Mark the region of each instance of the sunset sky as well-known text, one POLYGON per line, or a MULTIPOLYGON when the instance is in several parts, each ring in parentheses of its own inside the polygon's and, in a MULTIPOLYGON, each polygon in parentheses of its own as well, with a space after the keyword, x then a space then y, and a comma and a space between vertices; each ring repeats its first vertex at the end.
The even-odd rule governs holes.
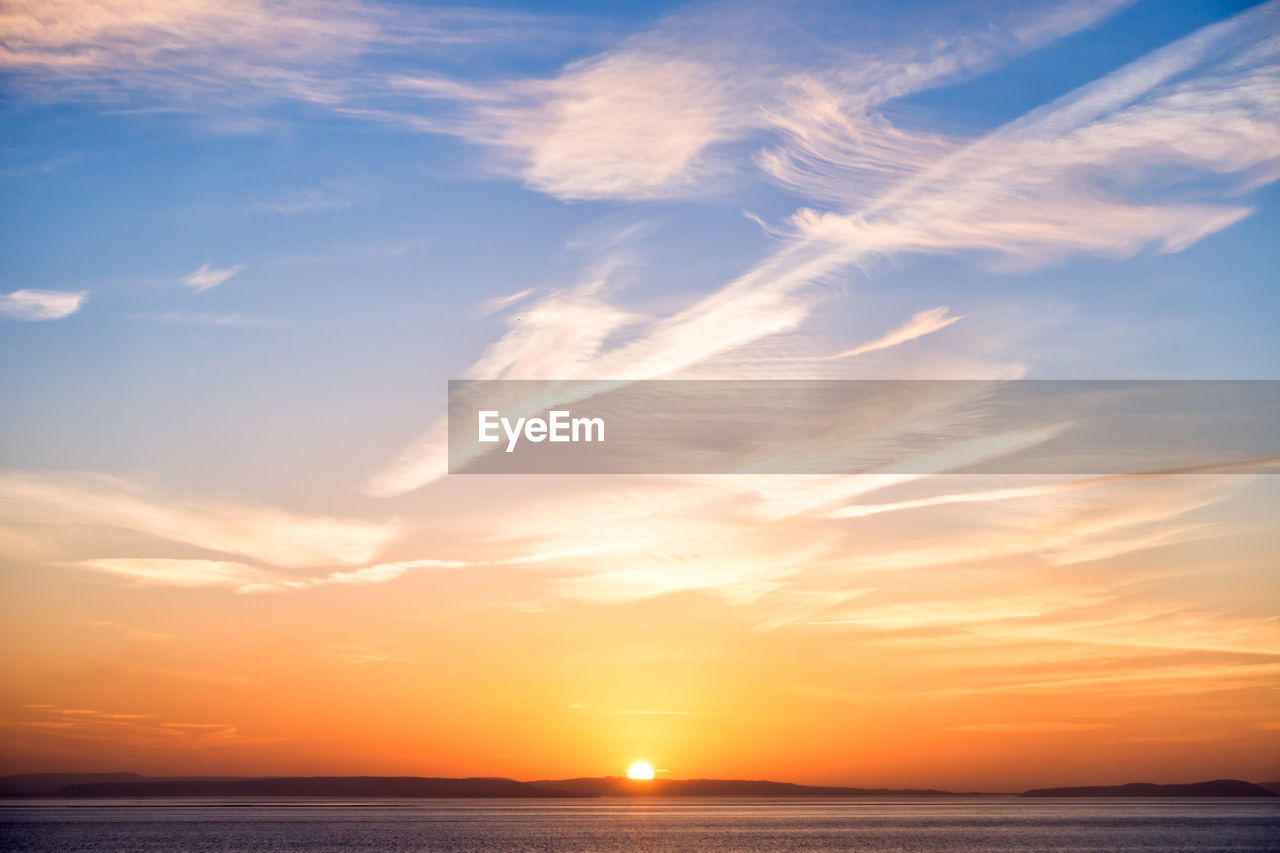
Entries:
POLYGON ((1255 470, 1129 478, 883 472, 861 476, 471 476, 446 474, 444 411, 448 379, 1280 379, 1280 3, 1087 0, 1060 2, 431 5, 342 0, 5 0, 0 22, 0 771, 560 777, 618 774, 644 760, 663 775, 1002 791, 1047 785, 1280 779, 1280 477, 1255 470))

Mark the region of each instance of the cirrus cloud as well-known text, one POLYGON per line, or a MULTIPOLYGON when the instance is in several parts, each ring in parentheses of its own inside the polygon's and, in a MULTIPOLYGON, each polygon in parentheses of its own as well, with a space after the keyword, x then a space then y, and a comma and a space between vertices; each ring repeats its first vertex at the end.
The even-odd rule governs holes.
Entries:
POLYGON ((221 284, 244 269, 244 265, 237 265, 225 268, 214 268, 207 262, 200 267, 179 279, 182 283, 192 288, 194 292, 199 293, 217 286, 221 284))
POLYGON ((88 299, 88 291, 66 291, 24 289, 0 295, 0 314, 23 321, 41 321, 61 319, 77 312, 88 299))

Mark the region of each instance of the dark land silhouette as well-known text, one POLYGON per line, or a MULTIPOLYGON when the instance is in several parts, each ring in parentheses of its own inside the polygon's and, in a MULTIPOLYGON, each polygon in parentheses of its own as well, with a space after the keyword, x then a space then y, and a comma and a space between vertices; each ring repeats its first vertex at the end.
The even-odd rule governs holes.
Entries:
MULTIPOLYGON (((596 777, 526 782, 493 777, 457 778, 350 776, 336 777, 148 777, 133 773, 31 774, 0 777, 0 797, 71 797, 98 798, 199 797, 495 798, 620 797, 696 797, 703 796, 774 797, 1009 796, 998 794, 960 793, 934 789, 894 789, 804 785, 763 780, 672 779, 634 780, 622 777, 596 777)), ((1033 797, 1278 797, 1280 782, 1257 785, 1237 780, 1217 780, 1190 784, 1162 785, 1141 782, 1127 785, 1033 789, 1018 796, 1033 797)))
POLYGON ((135 773, 119 772, 115 773, 29 773, 0 777, 0 796, 17 796, 51 794, 66 786, 73 784, 124 782, 142 781, 147 778, 135 773))
POLYGON ((530 783, 543 789, 568 791, 578 796, 712 796, 825 797, 898 796, 958 796, 953 792, 930 789, 893 789, 826 786, 812 786, 763 780, 675 779, 634 780, 624 777, 589 777, 563 780, 544 780, 530 783))
MULTIPOLYGON (((130 780, 100 781, 74 781, 57 788, 33 793, 59 797, 328 797, 372 798, 541 798, 568 797, 577 795, 503 778, 358 777, 190 778, 161 779, 138 777, 130 780)), ((4 786, 0 783, 0 793, 5 793, 4 786)))
POLYGON ((1226 779, 1195 783, 1179 784, 1132 783, 1114 786, 1093 786, 1035 789, 1022 793, 1022 797, 1276 797, 1277 793, 1266 787, 1242 781, 1226 779))

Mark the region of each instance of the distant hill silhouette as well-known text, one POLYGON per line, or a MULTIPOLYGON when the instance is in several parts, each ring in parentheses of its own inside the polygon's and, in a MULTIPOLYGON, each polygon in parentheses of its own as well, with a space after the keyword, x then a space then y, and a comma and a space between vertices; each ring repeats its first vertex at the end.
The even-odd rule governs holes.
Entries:
MULTIPOLYGON (((101 797, 124 798, 165 797, 245 797, 442 798, 669 797, 731 796, 736 797, 928 797, 981 796, 933 789, 898 789, 813 786, 762 780, 671 779, 633 780, 622 777, 598 777, 521 782, 505 778, 351 777, 147 777, 132 773, 32 773, 0 778, 0 797, 101 797)), ((1220 780, 1181 785, 1133 784, 1129 785, 1035 789, 1019 795, 1025 797, 1276 797, 1280 792, 1280 783, 1266 783, 1261 786, 1237 780, 1220 780)))
POLYGON ((1173 784, 1133 783, 1115 786, 1070 787, 1029 790, 1020 796, 1027 797, 1276 797, 1277 793, 1262 786, 1238 780, 1215 780, 1213 781, 1185 784, 1173 784))
POLYGON ((342 777, 280 777, 276 778, 211 780, 186 779, 80 783, 68 785, 56 791, 55 796, 78 797, 269 797, 438 798, 543 798, 575 795, 502 778, 342 777))
POLYGON ((30 773, 0 777, 0 796, 51 794, 68 785, 74 784, 124 782, 142 781, 147 778, 135 773, 120 772, 116 773, 30 773))
POLYGON ((530 784, 549 790, 567 791, 579 796, 722 796, 817 797, 902 796, 957 796, 952 792, 929 789, 876 789, 845 787, 811 786, 762 780, 726 780, 708 779, 674 780, 670 779, 634 780, 623 777, 592 777, 575 779, 535 781, 530 784))

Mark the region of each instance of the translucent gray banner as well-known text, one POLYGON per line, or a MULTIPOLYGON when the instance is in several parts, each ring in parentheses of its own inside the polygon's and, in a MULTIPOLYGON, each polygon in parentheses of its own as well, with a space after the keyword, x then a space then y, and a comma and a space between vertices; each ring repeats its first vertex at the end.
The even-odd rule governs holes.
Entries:
POLYGON ((449 471, 460 474, 919 474, 946 473, 1099 475, 1187 469, 1230 472, 1280 471, 1280 380, 801 380, 496 381, 460 380, 449 382, 449 471))

